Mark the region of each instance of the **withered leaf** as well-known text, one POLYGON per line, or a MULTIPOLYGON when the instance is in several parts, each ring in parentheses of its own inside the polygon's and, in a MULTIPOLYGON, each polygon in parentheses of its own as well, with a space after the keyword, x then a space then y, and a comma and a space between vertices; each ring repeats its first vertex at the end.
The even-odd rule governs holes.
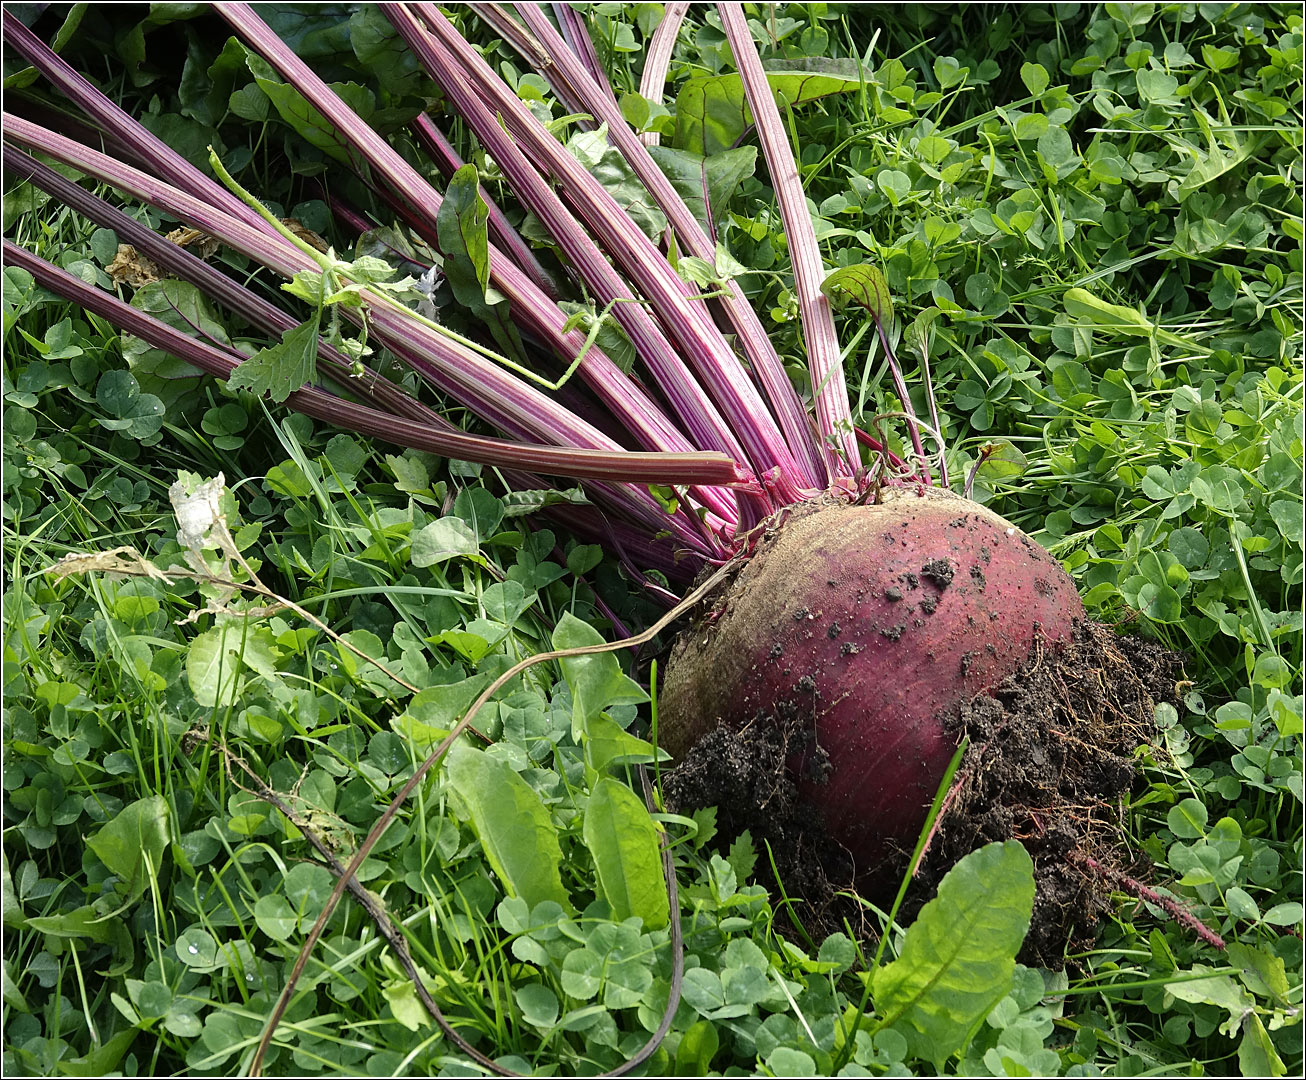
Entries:
POLYGON ((166 235, 167 240, 181 247, 191 249, 192 253, 203 259, 208 259, 220 248, 220 241, 201 230, 183 226, 175 229, 166 235))
POLYGON ((323 253, 327 252, 329 246, 324 238, 304 225, 298 220, 294 218, 282 218, 282 222, 296 237, 323 253))
POLYGON ((138 252, 131 244, 119 244, 115 258, 106 267, 106 272, 115 282, 137 288, 161 279, 166 276, 165 270, 148 257, 138 252))

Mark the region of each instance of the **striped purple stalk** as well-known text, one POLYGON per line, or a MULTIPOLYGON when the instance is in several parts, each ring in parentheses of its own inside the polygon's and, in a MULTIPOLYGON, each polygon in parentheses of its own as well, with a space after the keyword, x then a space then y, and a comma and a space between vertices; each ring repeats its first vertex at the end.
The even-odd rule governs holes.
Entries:
MULTIPOLYGON (((260 20, 249 4, 229 2, 216 9, 265 59, 281 72, 312 105, 335 126, 341 137, 415 210, 433 219, 442 200, 419 173, 346 105, 323 81, 260 20)), ((730 440, 691 442, 612 361, 595 348, 589 349, 578 372, 635 440, 647 449, 670 452, 693 452, 703 446, 724 451, 730 440)), ((585 337, 578 332, 562 333, 567 316, 500 251, 490 249, 491 281, 507 298, 516 318, 531 320, 556 354, 567 362, 579 352, 585 337)), ((703 488, 693 493, 714 513, 733 522, 738 516, 734 492, 703 488)), ((743 453, 730 453, 736 460, 745 461, 743 453)))
MULTIPOLYGON (((610 246, 596 247, 544 178, 532 166, 515 141, 500 126, 498 116, 510 117, 509 109, 522 104, 507 90, 497 95, 499 80, 491 73, 474 88, 463 81, 453 53, 443 47, 460 38, 438 13, 434 14, 450 32, 438 41, 424 31, 413 15, 397 4, 385 9, 386 13, 427 69, 457 105, 460 113, 510 180, 519 199, 538 215, 601 303, 618 302, 611 313, 628 333, 638 352, 694 441, 723 451, 740 460, 748 460, 743 446, 732 434, 729 423, 705 393, 659 325, 620 278, 607 256, 619 257, 610 246), (497 109, 492 114, 482 102, 488 99, 497 109)), ((566 184, 581 184, 580 176, 591 179, 576 160, 567 155, 546 130, 542 138, 531 142, 532 148, 566 184), (576 167, 569 176, 559 158, 549 152, 555 148, 576 167)), ((609 237, 629 251, 632 233, 644 236, 619 206, 609 198, 601 213, 613 225, 609 237)), ((667 275, 675 276, 660 254, 655 258, 667 275)), ((684 290, 677 278, 675 289, 683 304, 684 290)))
MULTIPOLYGON (((663 17, 653 34, 646 53, 639 90, 641 96, 650 101, 660 103, 664 93, 671 59, 681 26, 691 4, 685 0, 677 0, 665 5, 663 17)), ((639 136, 641 142, 648 147, 657 146, 661 139, 657 131, 648 131, 639 136)))
POLYGON ((5 41, 19 52, 68 98, 103 127, 110 136, 127 147, 137 160, 149 163, 151 168, 187 193, 214 201, 214 206, 262 232, 270 231, 268 225, 249 207, 219 185, 113 103, 43 42, 6 8, 1 15, 5 41))
MULTIPOLYGON (((796 496, 802 473, 762 399, 706 311, 664 257, 595 178, 570 155, 490 69, 478 52, 462 38, 433 4, 387 6, 385 12, 433 76, 459 101, 460 113, 514 183, 519 197, 544 221, 557 241, 570 241, 570 216, 554 191, 538 177, 513 176, 509 159, 522 160, 517 143, 527 144, 547 161, 551 176, 573 193, 575 204, 605 253, 630 276, 712 395, 726 426, 719 430, 715 409, 705 415, 714 420, 709 431, 694 430, 695 438, 712 437, 703 443, 733 454, 733 446, 742 444, 756 470, 774 484, 785 502, 796 496), (453 71, 440 46, 458 62, 461 72, 453 71), (509 139, 498 122, 501 115, 516 139, 509 139), (419 14, 438 43, 420 28, 415 13, 419 14)), ((638 305, 623 304, 615 313, 650 367, 668 360, 656 347, 658 335, 651 316, 638 305)), ((685 422, 704 420, 699 400, 684 401, 680 385, 669 386, 655 369, 664 393, 674 397, 673 406, 685 422)), ((612 271, 604 260, 597 291, 606 302, 612 298, 604 270, 612 271)), ((684 369, 677 356, 676 365, 667 375, 684 369)))
MULTIPOLYGON (((621 453, 624 449, 536 389, 484 358, 431 331, 400 312, 378 302, 370 312, 374 336, 445 392, 468 405, 473 411, 518 438, 534 440, 551 445, 621 453)), ((204 201, 86 147, 7 114, 3 121, 5 139, 53 157, 160 209, 214 237, 287 278, 299 271, 317 271, 315 262, 275 233, 260 233, 204 201)), ((684 542, 713 549, 718 545, 705 536, 697 519, 683 511, 672 519, 645 489, 629 487, 624 500, 627 511, 678 534, 684 542)), ((730 495, 719 487, 699 485, 694 489, 730 495)), ((732 474, 734 482, 747 482, 747 476, 736 469, 732 474)))
MULTIPOLYGON (((287 403, 296 411, 359 433, 433 453, 508 468, 637 483, 705 484, 729 483, 736 472, 734 463, 715 453, 677 455, 600 451, 522 444, 446 430, 433 430, 431 425, 391 415, 339 398, 318 387, 306 386, 287 397, 287 403)), ((40 284, 128 332, 218 378, 228 378, 242 359, 191 337, 36 256, 7 239, 3 241, 4 264, 26 270, 40 284)))
POLYGON ((722 3, 717 6, 743 85, 778 201, 794 272, 794 290, 799 306, 818 423, 822 434, 843 458, 842 474, 851 477, 860 459, 853 428, 841 353, 829 300, 820 289, 826 273, 792 149, 743 12, 738 4, 722 3))
POLYGON ((612 105, 617 106, 617 100, 599 60, 583 16, 568 3, 555 1, 551 6, 561 34, 573 54, 578 58, 592 78, 603 86, 612 105))
MULTIPOLYGON (((717 259, 716 246, 629 126, 599 85, 585 72, 538 8, 522 3, 516 7, 540 47, 524 57, 573 97, 571 108, 591 111, 608 125, 609 139, 622 153, 674 229, 676 240, 683 250, 714 265, 717 259)), ((809 418, 758 316, 736 282, 729 283, 731 295, 720 307, 731 329, 736 334, 778 420, 786 440, 802 469, 800 484, 809 488, 824 488, 828 482, 828 464, 813 436, 809 418)), ((507 18, 500 12, 494 25, 507 18)))
MULTIPOLYGON (((4 166, 96 223, 113 231, 120 242, 128 243, 164 269, 191 283, 220 305, 235 312, 265 332, 277 337, 299 324, 296 319, 177 244, 171 242, 16 147, 6 149, 4 166)), ((439 413, 406 394, 402 388, 365 368, 361 376, 357 374, 352 361, 324 339, 319 341, 317 358, 320 369, 340 386, 373 399, 378 406, 409 419, 455 430, 439 413)))

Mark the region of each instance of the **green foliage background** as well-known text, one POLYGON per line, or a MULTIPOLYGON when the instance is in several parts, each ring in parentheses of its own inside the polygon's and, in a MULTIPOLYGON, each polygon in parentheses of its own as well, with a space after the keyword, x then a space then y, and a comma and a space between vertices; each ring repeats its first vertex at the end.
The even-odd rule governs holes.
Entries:
MULTIPOLYGON (((676 1022, 651 1071, 894 1074, 933 1069, 975 1075, 1287 1075, 1301 1071, 1302 22, 1294 5, 1145 4, 747 6, 766 57, 810 71, 838 57, 840 91, 787 114, 827 264, 884 267, 908 358, 926 340, 954 485, 993 447, 974 490, 1059 555, 1097 615, 1189 653, 1183 709, 1160 708, 1161 746, 1140 752, 1146 783, 1127 810, 1128 841, 1158 867, 1153 881, 1231 943, 1217 952, 1146 904, 1125 897, 1095 946, 1055 974, 1016 967, 990 981, 1002 992, 942 1058, 920 1041, 933 1027, 882 1012, 921 951, 895 929, 878 973, 846 935, 805 942, 777 918, 785 900, 748 883, 759 854, 746 839, 714 854, 711 815, 676 822, 688 969, 676 1022)), ((332 884, 292 823, 252 795, 215 749, 220 738, 345 852, 489 678, 579 624, 610 637, 652 611, 612 560, 523 516, 547 497, 491 494, 475 470, 271 414, 254 397, 199 379, 7 270, 4 291, 4 1073, 231 1073, 249 1054, 287 969, 332 884), (65 552, 132 545, 161 567, 183 561, 166 492, 180 471, 226 475, 235 542, 261 575, 420 690, 415 694, 287 612, 244 619, 199 611, 213 596, 194 584, 94 577, 56 581, 42 571, 65 552)), ((612 661, 601 678, 532 668, 477 722, 498 740, 477 768, 510 775, 524 819, 559 845, 538 875, 484 851, 473 777, 436 780, 409 806, 360 876, 405 926, 431 991, 468 1037, 513 1069, 591 1073, 617 1065, 655 1028, 670 982, 668 938, 639 879, 619 886, 586 807, 648 749, 634 733, 649 715, 612 661)), ((74 8, 65 53, 197 163, 212 143, 245 184, 344 247, 313 179, 365 206, 369 198, 288 87, 247 59, 200 4, 74 8)), ((270 1058, 272 1072, 466 1075, 359 911, 336 914, 270 1058)), ((261 14, 380 128, 397 131, 433 93, 371 4, 261 7, 261 14)), ((719 229, 785 356, 801 357, 783 233, 763 168, 734 191, 719 229)), ((103 287, 117 241, 7 176, 5 234, 103 287)), ((623 97, 628 117, 691 142, 689 112, 732 66, 716 17, 698 6, 674 56, 667 108, 623 97)), ((619 95, 632 93, 661 4, 595 4, 587 13, 619 95)), ((848 309, 841 332, 858 421, 899 408, 863 317, 848 309)), ((174 283, 139 290, 135 302, 253 351, 248 331, 174 283)), ((540 81, 468 19, 468 30, 536 110, 560 113, 540 81)), ((9 89, 31 81, 5 58, 9 89)), ((465 147, 493 186, 494 166, 465 147)), ((62 8, 37 27, 52 37, 62 8)))

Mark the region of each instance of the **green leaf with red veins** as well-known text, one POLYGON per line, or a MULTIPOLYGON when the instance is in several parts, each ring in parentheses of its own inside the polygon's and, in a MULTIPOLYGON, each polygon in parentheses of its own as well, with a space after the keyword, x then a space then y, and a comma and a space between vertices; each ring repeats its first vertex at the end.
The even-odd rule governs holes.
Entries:
POLYGON ((865 308, 885 328, 892 324, 893 310, 892 299, 886 279, 879 269, 866 263, 838 268, 830 273, 821 284, 821 291, 830 298, 836 309, 853 302, 865 308))

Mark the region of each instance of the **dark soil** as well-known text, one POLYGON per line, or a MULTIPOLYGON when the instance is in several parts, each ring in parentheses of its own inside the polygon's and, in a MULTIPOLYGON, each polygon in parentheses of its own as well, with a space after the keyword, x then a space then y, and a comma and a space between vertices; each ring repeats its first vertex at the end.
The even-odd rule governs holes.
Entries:
MULTIPOLYGON (((1037 644, 1023 672, 961 706, 949 729, 971 741, 898 919, 905 925, 934 893, 940 879, 963 855, 987 843, 1012 838, 1022 840, 1034 861, 1037 891, 1031 927, 1019 959, 1024 963, 1059 968, 1066 952, 1089 940, 1099 917, 1109 909, 1111 884, 1103 873, 1086 869, 1083 859, 1092 859, 1106 870, 1140 874, 1121 842, 1119 808, 1136 780, 1135 749, 1152 741, 1155 704, 1175 700, 1181 657, 1139 638, 1120 639, 1107 626, 1083 624, 1070 646, 1048 654, 1037 644)), ((667 804, 682 814, 707 805, 718 805, 718 830, 724 845, 747 828, 763 853, 757 877, 778 901, 783 894, 795 903, 786 913, 816 940, 847 925, 862 939, 872 938, 874 923, 859 895, 882 907, 891 903, 911 853, 903 850, 885 864, 859 873, 851 857, 826 832, 816 814, 802 803, 788 762, 814 759, 809 734, 760 720, 739 731, 717 728, 698 741, 680 765, 663 777, 667 804), (765 852, 769 844, 779 876, 773 876, 765 852)))

